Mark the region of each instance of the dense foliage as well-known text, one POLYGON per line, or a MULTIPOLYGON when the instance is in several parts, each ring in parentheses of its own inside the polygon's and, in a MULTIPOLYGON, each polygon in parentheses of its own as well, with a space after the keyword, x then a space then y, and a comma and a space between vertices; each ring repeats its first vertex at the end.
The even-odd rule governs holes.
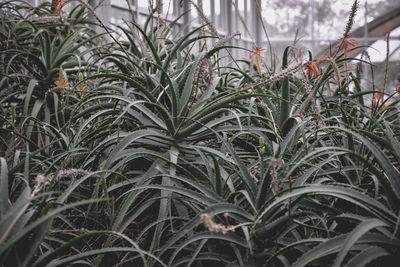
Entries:
POLYGON ((176 31, 177 21, 166 22, 158 16, 150 16, 144 25, 138 25, 134 19, 116 27, 124 35, 118 42, 110 29, 87 19, 94 12, 84 5, 79 5, 66 15, 49 2, 35 8, 22 1, 2 1, 0 7, 0 266, 332 266, 388 266, 400 258, 400 150, 398 98, 397 92, 380 92, 362 87, 346 50, 352 49, 354 44, 344 36, 342 44, 328 57, 304 59, 295 47, 287 47, 281 61, 266 62, 261 56, 261 48, 250 51, 228 46, 233 36, 224 37, 209 33, 207 24, 184 34, 176 31), (228 49, 241 49, 248 55, 247 59, 233 59, 228 49))

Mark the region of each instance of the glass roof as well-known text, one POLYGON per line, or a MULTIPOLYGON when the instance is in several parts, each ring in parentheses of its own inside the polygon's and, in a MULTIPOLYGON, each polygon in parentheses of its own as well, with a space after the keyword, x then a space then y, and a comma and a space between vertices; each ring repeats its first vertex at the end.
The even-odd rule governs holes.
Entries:
MULTIPOLYGON (((263 17, 271 42, 292 43, 297 31, 297 38, 304 47, 310 49, 316 53, 324 49, 337 40, 342 37, 353 1, 344 0, 264 0, 262 7, 263 17)), ((362 27, 380 16, 390 11, 400 7, 400 0, 361 0, 355 18, 354 24, 352 30, 362 27)), ((384 29, 379 37, 359 36, 351 38, 363 43, 366 42, 372 47, 368 49, 372 61, 381 61, 385 60, 386 52, 385 30, 384 29)), ((391 31, 390 49, 390 53, 394 52, 399 46, 399 28, 391 31)))

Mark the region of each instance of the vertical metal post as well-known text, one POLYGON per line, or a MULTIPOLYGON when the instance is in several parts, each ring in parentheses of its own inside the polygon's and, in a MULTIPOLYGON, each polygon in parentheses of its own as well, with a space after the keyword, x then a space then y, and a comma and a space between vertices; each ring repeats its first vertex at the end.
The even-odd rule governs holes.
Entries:
MULTIPOLYGON (((232 34, 233 23, 232 14, 232 1, 234 0, 225 0, 226 18, 226 26, 225 28, 226 32, 226 36, 228 36, 232 34)), ((227 45, 231 45, 233 44, 233 40, 232 40, 228 42, 227 45)), ((230 49, 231 53, 235 53, 235 51, 230 49)))
POLYGON ((183 17, 183 23, 182 27, 184 30, 185 34, 189 32, 190 28, 190 27, 189 23, 191 14, 190 15, 189 9, 190 11, 189 1, 183 1, 183 6, 182 10, 184 14, 185 13, 183 17))
MULTIPOLYGON (((226 14, 225 10, 226 11, 224 7, 224 0, 219 0, 219 1, 220 2, 219 6, 220 4, 220 12, 218 20, 218 27, 223 30, 225 31, 226 27, 225 28, 224 22, 226 18, 226 14)), ((217 2, 218 0, 216 0, 217 2)))
POLYGON ((173 0, 172 0, 173 8, 173 15, 176 17, 180 16, 179 15, 179 11, 180 7, 179 5, 179 1, 173 0))
MULTIPOLYGON (((181 13, 179 1, 173 0, 171 0, 173 5, 173 13, 172 13, 174 18, 172 19, 178 18, 181 13)), ((172 30, 174 34, 179 34, 180 30, 181 29, 183 28, 182 23, 181 25, 178 21, 177 26, 173 27, 172 30)))
MULTIPOLYGON (((234 31, 235 32, 241 32, 240 30, 239 23, 239 19, 237 14, 235 14, 235 9, 231 4, 231 10, 232 16, 234 20, 234 26, 235 24, 234 31)), ((237 8, 237 12, 240 13, 239 2, 239 0, 234 0, 237 8)), ((237 46, 241 46, 240 40, 239 39, 235 39, 235 43, 233 43, 237 46)), ((235 51, 236 56, 240 55, 238 49, 233 50, 235 51)), ((242 0, 240 0, 240 1, 244 1, 242 0)))
MULTIPOLYGON (((258 10, 257 10, 259 5, 260 9, 262 8, 262 0, 252 0, 250 5, 250 9, 252 21, 253 37, 254 35, 255 41, 257 46, 261 46, 262 39, 261 30, 261 21, 259 20, 263 19, 259 17, 258 10), (258 3, 258 5, 257 5, 255 1, 259 2, 258 3)), ((262 10, 260 10, 260 13, 262 13, 262 10)))
POLYGON ((231 35, 232 33, 232 0, 225 0, 226 17, 226 28, 227 36, 231 35))
MULTIPOLYGON (((197 5, 203 9, 203 13, 204 11, 202 1, 203 0, 197 0, 197 5)), ((200 25, 201 25, 202 20, 199 14, 198 15, 197 20, 200 25)))
POLYGON ((364 45, 367 46, 368 44, 368 22, 367 18, 368 14, 368 7, 367 0, 365 2, 364 22, 364 45))
POLYGON ((246 0, 244 2, 244 21, 247 22, 248 20, 248 1, 246 0))
MULTIPOLYGON (((368 46, 368 19, 367 21, 368 13, 368 5, 367 0, 365 2, 364 22, 364 37, 363 35, 364 41, 364 45, 367 46, 368 46)), ((367 64, 363 64, 362 67, 363 65, 362 71, 363 69, 363 79, 362 83, 363 87, 367 87, 368 73, 368 68, 367 64)))
MULTIPOLYGON (((239 31, 239 22, 238 15, 234 15, 233 17, 234 21, 235 29, 237 31, 239 31)), ((237 6, 238 12, 240 12, 239 3, 240 5, 239 0, 233 0, 237 3, 234 4, 237 6)), ((233 15, 235 11, 233 6, 232 5, 231 3, 231 12, 233 15)), ((240 0, 242 1, 244 0, 240 0)))
POLYGON ((139 20, 139 13, 138 0, 131 0, 132 5, 135 9, 134 10, 135 16, 135 20, 138 24, 139 20))
POLYGON ((311 0, 311 48, 313 53, 315 53, 315 38, 314 27, 315 5, 315 1, 313 0, 311 0))
POLYGON ((206 0, 210 2, 211 19, 211 22, 215 24, 216 23, 215 19, 216 21, 215 7, 215 3, 214 1, 216 0, 206 0))
MULTIPOLYGON (((248 1, 246 0, 244 2, 244 21, 247 22, 248 20, 248 11, 249 13, 248 8, 249 10, 248 5, 248 1)), ((245 41, 245 45, 247 49, 251 49, 250 45, 249 47, 249 42, 245 41)), ((246 30, 245 36, 250 38, 249 34, 248 34, 246 30)))
POLYGON ((211 22, 214 23, 215 26, 215 4, 214 0, 206 0, 210 2, 210 6, 211 18, 211 22))

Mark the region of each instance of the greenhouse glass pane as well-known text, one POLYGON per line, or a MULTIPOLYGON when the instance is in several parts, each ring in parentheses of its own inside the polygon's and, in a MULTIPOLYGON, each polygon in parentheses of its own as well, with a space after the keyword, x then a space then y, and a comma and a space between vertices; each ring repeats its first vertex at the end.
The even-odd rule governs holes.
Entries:
POLYGON ((126 0, 111 0, 111 4, 113 5, 117 5, 123 7, 127 7, 127 5, 126 0))
MULTIPOLYGON (((313 22, 314 38, 321 40, 332 40, 340 38, 343 33, 353 1, 343 0, 270 0, 263 1, 262 12, 268 33, 273 38, 292 38, 298 30, 300 37, 311 39, 311 25, 313 22)), ((353 30, 364 25, 365 21, 365 3, 367 3, 368 14, 367 19, 367 23, 381 15, 395 8, 400 6, 400 1, 395 0, 364 0, 360 2, 353 27, 353 30)))
POLYGON ((149 3, 147 2, 149 1, 143 0, 138 0, 138 6, 142 8, 147 8, 149 3))
POLYGON ((206 16, 210 16, 211 14, 210 0, 203 0, 203 10, 206 16))
POLYGON ((173 5, 172 0, 163 0, 162 5, 162 9, 164 14, 172 14, 173 12, 173 5))

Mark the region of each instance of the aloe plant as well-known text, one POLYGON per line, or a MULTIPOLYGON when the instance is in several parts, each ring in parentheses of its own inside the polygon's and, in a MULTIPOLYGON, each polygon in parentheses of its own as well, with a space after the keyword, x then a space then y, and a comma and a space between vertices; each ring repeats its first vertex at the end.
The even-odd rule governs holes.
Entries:
POLYGON ((276 57, 271 59, 272 65, 263 62, 259 47, 254 52, 228 45, 234 35, 223 38, 215 32, 199 6, 194 6, 205 24, 184 34, 174 30, 179 19, 167 23, 155 8, 142 26, 133 20, 104 29, 104 34, 95 34, 86 12, 95 12, 79 4, 60 21, 52 4, 45 2, 34 8, 24 1, 6 1, 1 3, 0 58, 0 256, 1 266, 55 266, 76 265, 103 266, 306 266, 385 266, 398 259, 400 247, 399 233, 400 169, 398 110, 398 94, 385 92, 390 101, 376 98, 371 105, 364 100, 369 96, 376 97, 378 92, 366 90, 348 68, 353 59, 339 53, 316 59, 303 60, 292 46, 285 49, 279 69, 276 57), (227 49, 238 49, 249 54, 249 59, 234 60, 227 49), (116 29, 125 37, 117 40, 109 35, 116 29), (256 67, 250 62, 257 55, 256 67))

